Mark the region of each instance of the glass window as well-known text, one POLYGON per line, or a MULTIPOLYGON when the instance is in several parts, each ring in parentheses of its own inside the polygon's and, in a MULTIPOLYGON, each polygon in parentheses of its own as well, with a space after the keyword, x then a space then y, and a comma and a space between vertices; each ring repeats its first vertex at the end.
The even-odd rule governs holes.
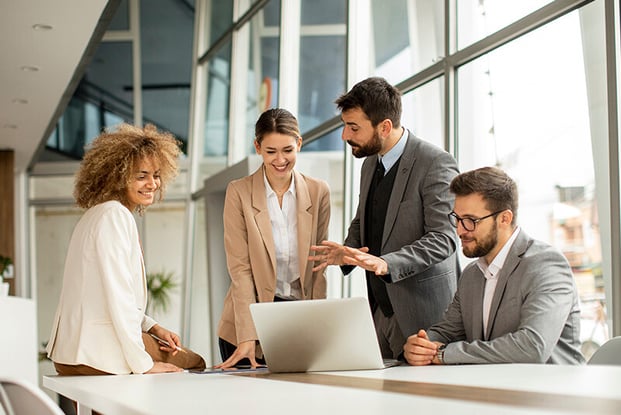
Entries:
POLYGON ((495 0, 460 0, 456 2, 457 26, 457 45, 459 49, 474 43, 529 14, 551 2, 551 0, 523 0, 517 1, 495 0))
POLYGON ((404 127, 410 130, 413 134, 422 139, 432 143, 441 148, 445 148, 442 130, 443 132, 443 103, 444 91, 443 78, 437 78, 403 95, 402 100, 403 111, 402 116, 402 123, 404 127))
POLYGON ((335 116, 336 109, 334 101, 340 93, 344 92, 346 88, 345 78, 346 38, 344 34, 335 36, 302 36, 300 47, 301 52, 300 59, 300 70, 298 108, 298 117, 302 134, 335 116))
POLYGON ((301 0, 301 25, 308 25, 343 24, 346 20, 346 10, 347 6, 346 1, 338 0, 301 0))
POLYGON ((194 12, 183 2, 171 2, 167 0, 150 0, 141 6, 141 46, 143 111, 144 123, 153 123, 161 129, 171 132, 184 143, 184 152, 186 147, 189 124, 189 112, 194 12))
MULTIPOLYGON (((311 129, 335 116, 335 109, 334 101, 340 93, 344 92, 346 88, 345 70, 346 56, 346 1, 342 0, 334 1, 319 1, 301 0, 301 28, 299 72, 298 117, 302 133, 311 129)), ((322 146, 335 147, 330 142, 322 146)))
POLYGON ((579 11, 575 11, 460 68, 458 74, 458 160, 462 171, 486 165, 495 165, 504 169, 518 183, 520 194, 519 223, 530 236, 552 243, 563 252, 571 265, 583 305, 582 340, 599 344, 607 338, 607 327, 599 321, 605 310, 602 269, 602 254, 597 207, 595 174, 592 149, 598 142, 607 142, 605 133, 600 136, 593 135, 589 107, 594 104, 589 98, 604 93, 587 81, 585 66, 589 67, 591 77, 603 79, 605 74, 596 72, 605 66, 603 62, 585 61, 579 11), (597 312, 588 313, 590 307, 597 312))
POLYGON ((207 50, 203 51, 199 54, 205 53, 232 25, 233 21, 233 10, 234 0, 215 0, 207 2, 211 7, 204 15, 205 22, 204 27, 206 28, 205 35, 207 38, 205 43, 207 50))
POLYGON ((85 144, 89 143, 98 135, 102 128, 112 126, 124 121, 133 122, 133 87, 132 64, 132 47, 131 42, 104 42, 99 45, 93 59, 58 123, 55 130, 48 140, 47 144, 54 152, 44 152, 38 160, 43 161, 57 161, 62 158, 67 159, 80 160, 83 156, 85 144))
POLYGON ((129 7, 128 0, 121 0, 119 5, 115 12, 113 17, 110 22, 108 29, 109 31, 120 30, 129 30, 129 7))
POLYGON ((245 120, 246 124, 246 130, 247 154, 252 154, 254 150, 253 142, 255 122, 263 111, 278 106, 278 87, 280 44, 280 31, 278 26, 268 28, 267 21, 280 21, 280 1, 270 1, 269 6, 258 12, 249 24, 248 37, 247 87, 246 91, 247 101, 245 107, 247 111, 245 120))
POLYGON ((414 73, 430 65, 444 54, 444 2, 432 0, 371 0, 372 16, 373 43, 370 47, 370 51, 374 56, 375 75, 381 76, 387 79, 390 83, 395 84, 409 77, 414 73))
POLYGON ((203 178, 225 167, 228 150, 229 112, 230 80, 231 44, 230 41, 206 64, 207 72, 207 101, 205 119, 205 132, 203 152, 204 158, 201 168, 203 178))

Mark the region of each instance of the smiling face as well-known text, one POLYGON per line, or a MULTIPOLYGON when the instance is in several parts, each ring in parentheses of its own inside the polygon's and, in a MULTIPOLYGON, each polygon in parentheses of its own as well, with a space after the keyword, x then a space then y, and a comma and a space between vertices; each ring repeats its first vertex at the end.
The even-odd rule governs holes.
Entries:
MULTIPOLYGON (((484 257, 489 265, 501 248, 499 241, 498 221, 497 216, 491 216, 477 223, 474 231, 467 231, 460 222, 458 223, 457 232, 462 244, 462 250, 465 256, 471 258, 484 257)), ((482 196, 476 193, 465 196, 456 196, 453 210, 459 217, 475 219, 482 218, 492 213, 486 209, 486 203, 482 196)))
POLYGON ((361 158, 380 153, 382 149, 382 141, 379 134, 379 126, 373 127, 372 123, 360 108, 355 108, 343 111, 341 117, 345 125, 342 132, 342 139, 346 141, 351 147, 353 156, 361 158))
POLYGON ((128 209, 133 212, 139 205, 148 206, 152 204, 155 200, 156 191, 160 188, 161 184, 159 163, 152 159, 144 159, 138 163, 127 187, 127 197, 128 209))
POLYGON ((272 184, 275 182, 280 182, 291 178, 292 171, 296 163, 297 155, 301 148, 302 140, 300 137, 294 137, 290 135, 274 132, 265 134, 260 143, 255 140, 255 147, 257 154, 262 156, 268 180, 272 184))

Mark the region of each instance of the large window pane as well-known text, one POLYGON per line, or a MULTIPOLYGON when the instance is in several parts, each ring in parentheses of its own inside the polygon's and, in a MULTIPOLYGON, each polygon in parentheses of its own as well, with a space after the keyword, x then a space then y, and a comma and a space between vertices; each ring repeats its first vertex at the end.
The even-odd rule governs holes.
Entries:
MULTIPOLYGON (((600 319, 605 310, 602 269, 602 256, 592 147, 594 143, 608 138, 591 135, 588 96, 597 94, 587 82, 579 12, 576 11, 462 67, 458 73, 458 136, 460 169, 467 170, 486 165, 496 165, 507 171, 518 183, 520 194, 519 223, 529 235, 553 244, 564 253, 571 265, 583 304, 582 338, 587 348, 591 341, 600 345, 607 337, 607 327, 600 319)), ((604 73, 590 74, 596 77, 604 77, 604 73)), ((590 66, 591 71, 603 65, 590 66)))
POLYGON ((167 0, 149 0, 142 2, 140 21, 141 21, 141 34, 143 114, 145 123, 150 122, 164 130, 169 131, 185 144, 187 140, 189 123, 189 108, 192 53, 194 10, 183 2, 171 2, 167 0))
POLYGON ((374 57, 372 62, 376 75, 386 78, 390 83, 395 84, 409 77, 416 72, 430 65, 443 55, 444 33, 444 2, 433 0, 371 0, 372 16, 373 43, 369 48, 374 57))
POLYGON ((205 2, 210 6, 206 13, 202 16, 205 20, 205 27, 207 28, 205 32, 206 40, 206 50, 200 52, 201 54, 206 52, 226 31, 230 29, 233 21, 233 10, 234 0, 216 0, 205 2))
POLYGON ((517 1, 495 0, 461 0, 456 1, 457 13, 457 46, 461 49, 514 22, 551 2, 551 0, 523 0, 517 1))
POLYGON ((280 33, 279 26, 269 26, 268 22, 279 21, 280 17, 280 1, 273 0, 252 19, 246 32, 249 38, 243 43, 248 46, 247 77, 246 95, 247 99, 246 106, 247 111, 245 120, 246 128, 247 155, 254 152, 253 140, 255 123, 261 113, 269 108, 278 107, 278 87, 280 44, 280 33))
POLYGON ((54 152, 44 152, 39 161, 55 161, 65 159, 81 160, 84 152, 84 146, 91 141, 98 135, 102 128, 111 126, 123 121, 133 122, 133 88, 132 65, 132 47, 131 42, 109 42, 100 44, 91 63, 73 95, 69 104, 62 116, 59 120, 55 130, 48 139, 47 145, 54 152))
POLYGON ((229 42, 206 64, 207 72, 207 101, 205 119, 205 132, 203 152, 204 160, 201 166, 201 176, 205 177, 225 167, 228 150, 229 110, 230 82, 231 42, 229 42))
POLYGON ((334 101, 339 93, 344 92, 346 88, 345 77, 346 48, 345 11, 346 2, 342 0, 334 0, 326 3, 303 0, 302 3, 300 51, 299 79, 298 118, 302 134, 336 115, 334 101), (313 23, 306 26, 305 22, 313 23))
POLYGON ((442 78, 438 78, 402 96, 402 102, 403 107, 402 122, 403 126, 408 129, 415 135, 422 139, 432 143, 444 149, 443 128, 443 87, 442 78))

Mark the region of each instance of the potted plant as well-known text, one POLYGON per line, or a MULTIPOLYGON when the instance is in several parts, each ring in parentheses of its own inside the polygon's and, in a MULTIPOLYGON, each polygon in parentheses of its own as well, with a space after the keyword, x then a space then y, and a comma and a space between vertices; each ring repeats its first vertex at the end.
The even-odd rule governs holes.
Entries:
POLYGON ((148 301, 147 310, 149 314, 159 311, 166 312, 170 303, 170 298, 171 292, 175 290, 179 285, 176 281, 173 272, 159 271, 161 272, 148 273, 146 277, 147 279, 148 301))
POLYGON ((5 273, 9 274, 10 272, 10 268, 13 264, 11 258, 0 255, 0 281, 5 275, 5 273))
POLYGON ((4 278, 7 277, 12 276, 13 272, 12 271, 12 262, 11 258, 0 255, 0 296, 7 296, 9 292, 9 284, 4 282, 4 278))

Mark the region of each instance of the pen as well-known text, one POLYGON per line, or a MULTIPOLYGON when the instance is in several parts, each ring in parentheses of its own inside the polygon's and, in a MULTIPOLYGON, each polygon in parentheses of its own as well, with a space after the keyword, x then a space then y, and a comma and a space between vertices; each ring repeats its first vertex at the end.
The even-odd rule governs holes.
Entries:
MULTIPOLYGON (((153 334, 149 333, 150 335, 160 343, 169 347, 171 347, 170 343, 167 341, 153 334)), ((174 348, 182 352, 186 353, 186 351, 180 347, 176 345, 175 344, 174 348)))

